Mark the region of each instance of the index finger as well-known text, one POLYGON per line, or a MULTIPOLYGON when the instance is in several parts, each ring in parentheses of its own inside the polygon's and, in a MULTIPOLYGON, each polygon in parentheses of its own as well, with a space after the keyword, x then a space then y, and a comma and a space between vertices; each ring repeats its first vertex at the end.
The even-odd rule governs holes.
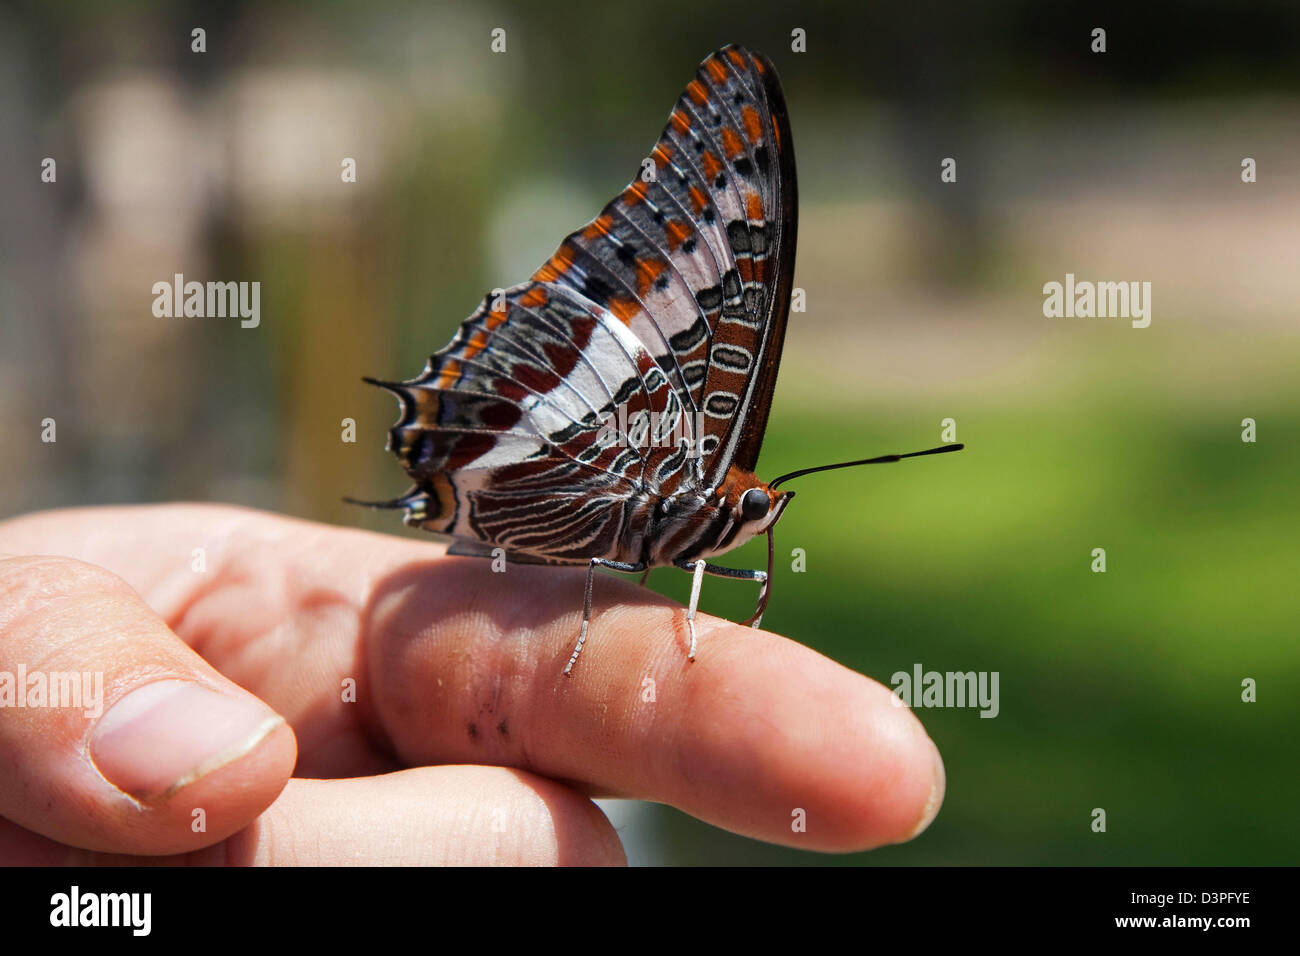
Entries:
POLYGON ((377 713, 402 759, 411 762, 459 761, 521 765, 550 776, 588 782, 596 791, 668 803, 706 821, 755 838, 821 851, 858 850, 909 839, 925 828, 939 809, 945 784, 942 761, 919 721, 885 688, 784 637, 705 616, 697 618, 701 646, 694 664, 686 659, 685 610, 627 581, 601 577, 587 646, 570 679, 561 674, 580 626, 583 571, 519 566, 494 575, 481 560, 445 558, 407 564, 375 583, 365 623, 377 713))

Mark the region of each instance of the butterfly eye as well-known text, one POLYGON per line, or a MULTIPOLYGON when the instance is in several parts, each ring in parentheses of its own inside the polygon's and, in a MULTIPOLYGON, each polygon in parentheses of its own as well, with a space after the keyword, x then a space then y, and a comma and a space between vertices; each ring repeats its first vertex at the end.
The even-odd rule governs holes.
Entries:
POLYGON ((750 488, 741 499, 741 511, 743 518, 747 521, 759 520, 767 515, 769 508, 769 498, 765 491, 759 488, 750 488))

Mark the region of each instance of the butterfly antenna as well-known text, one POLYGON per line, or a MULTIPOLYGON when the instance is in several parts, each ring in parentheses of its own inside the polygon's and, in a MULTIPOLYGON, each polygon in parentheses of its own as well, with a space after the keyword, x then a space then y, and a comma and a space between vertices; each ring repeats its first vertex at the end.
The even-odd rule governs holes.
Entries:
POLYGON ((871 464, 896 462, 904 459, 959 451, 964 448, 964 444, 948 444, 920 451, 903 454, 893 454, 880 456, 873 458, 826 465, 799 470, 780 476, 769 484, 770 488, 775 489, 784 482, 813 473, 871 464))

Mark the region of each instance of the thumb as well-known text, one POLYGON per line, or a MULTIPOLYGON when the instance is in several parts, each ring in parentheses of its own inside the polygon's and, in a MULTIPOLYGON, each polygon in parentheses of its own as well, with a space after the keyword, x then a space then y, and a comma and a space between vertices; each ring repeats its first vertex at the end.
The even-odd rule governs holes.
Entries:
POLYGON ((0 559, 0 767, 0 816, 60 842, 97 851, 156 855, 190 851, 221 840, 244 827, 273 802, 289 778, 297 755, 292 729, 267 705, 222 676, 183 643, 124 581, 100 567, 61 557, 31 556, 0 559))

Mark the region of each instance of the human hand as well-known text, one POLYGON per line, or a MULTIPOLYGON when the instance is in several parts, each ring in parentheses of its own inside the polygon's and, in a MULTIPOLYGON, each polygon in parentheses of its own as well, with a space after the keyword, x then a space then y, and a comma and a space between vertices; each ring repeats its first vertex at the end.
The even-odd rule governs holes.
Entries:
POLYGON ((590 796, 615 795, 663 802, 736 833, 805 849, 846 852, 909 839, 929 824, 944 796, 943 763, 919 722, 887 689, 786 638, 701 615, 699 659, 685 661, 685 609, 627 580, 600 579, 588 646, 570 679, 561 675, 580 624, 583 570, 513 565, 501 576, 483 559, 446 557, 441 545, 315 524, 227 506, 165 505, 42 512, 0 523, 0 674, 102 673, 102 717, 88 707, 0 706, 0 864, 163 862, 253 864, 599 864, 625 861, 619 839, 590 796), (791 827, 796 807, 806 811, 806 832, 791 827))

